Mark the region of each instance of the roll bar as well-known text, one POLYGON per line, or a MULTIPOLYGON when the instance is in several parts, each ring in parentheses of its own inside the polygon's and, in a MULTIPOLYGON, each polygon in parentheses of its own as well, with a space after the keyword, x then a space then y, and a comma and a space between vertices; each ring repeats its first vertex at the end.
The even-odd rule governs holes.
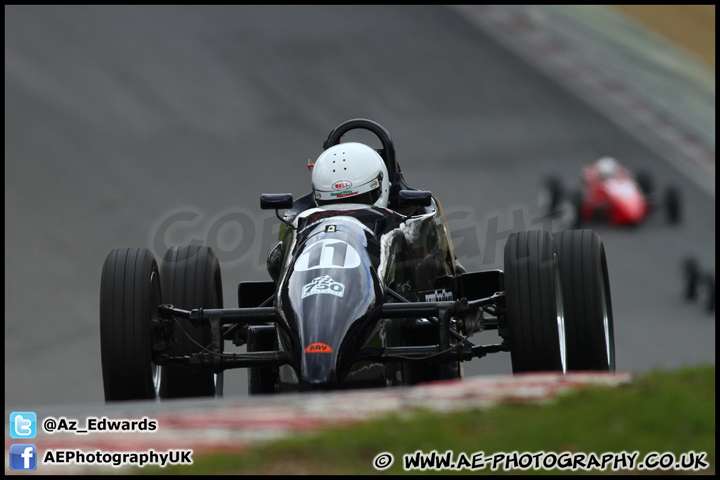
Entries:
POLYGON ((345 121, 332 130, 323 144, 323 149, 326 150, 331 147, 340 144, 341 137, 348 132, 355 129, 365 129, 370 131, 376 135, 380 140, 383 148, 378 152, 384 161, 391 179, 393 178, 395 173, 401 173, 396 158, 394 145, 389 133, 386 129, 374 121, 360 118, 345 121))

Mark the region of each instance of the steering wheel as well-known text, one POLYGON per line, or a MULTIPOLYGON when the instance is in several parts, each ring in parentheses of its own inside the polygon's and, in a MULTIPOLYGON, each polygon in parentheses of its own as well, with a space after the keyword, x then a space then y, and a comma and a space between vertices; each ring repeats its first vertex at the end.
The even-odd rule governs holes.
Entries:
POLYGON ((323 144, 323 149, 326 150, 331 147, 340 144, 341 137, 351 130, 358 129, 365 129, 370 131, 376 135, 380 141, 383 148, 378 152, 385 162, 390 177, 393 178, 393 174, 400 172, 396 158, 394 145, 387 130, 376 122, 366 119, 358 118, 346 121, 337 126, 329 135, 323 144))

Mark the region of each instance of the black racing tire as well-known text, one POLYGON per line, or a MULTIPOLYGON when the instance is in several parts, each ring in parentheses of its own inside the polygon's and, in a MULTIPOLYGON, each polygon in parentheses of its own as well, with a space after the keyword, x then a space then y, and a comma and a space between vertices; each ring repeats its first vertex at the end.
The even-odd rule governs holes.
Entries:
MULTIPOLYGON (((279 375, 279 367, 249 367, 247 371, 248 377, 248 393, 251 395, 276 393, 276 385, 279 375)), ((271 351, 275 351, 276 330, 274 326, 270 325, 248 326, 247 339, 247 352, 271 351)))
POLYGON ((579 190, 574 190, 570 195, 570 203, 572 210, 571 214, 573 215, 571 220, 570 225, 572 229, 579 229, 584 222, 582 209, 583 201, 583 193, 579 190))
MULTIPOLYGON (((163 286, 163 303, 172 305, 177 308, 188 310, 200 308, 223 308, 222 285, 220 266, 215 254, 209 247, 199 246, 173 246, 166 252, 161 267, 161 282, 163 286)), ((160 383, 160 398, 174 398, 208 396, 215 396, 215 374, 209 370, 195 370, 176 365, 168 365, 161 368, 160 383)), ((179 325, 175 325, 174 336, 177 342, 164 352, 170 356, 186 356, 200 352, 211 345, 211 331, 209 325, 194 327, 188 319, 178 319, 179 325)))
POLYGON ((636 182, 645 196, 651 195, 654 191, 654 183, 652 175, 646 171, 638 171, 635 175, 636 182))
POLYGON ((564 304, 564 314, 566 333, 567 371, 616 371, 613 319, 609 280, 604 246, 598 234, 591 229, 561 231, 553 235, 557 245, 559 254, 564 304))
POLYGON ((667 223, 674 225, 680 223, 682 218, 681 197, 678 189, 672 187, 668 187, 665 193, 663 200, 666 216, 667 223))
POLYGON ((684 260, 682 267, 682 272, 684 277, 685 283, 684 296, 685 300, 690 301, 695 300, 698 296, 698 286, 700 275, 699 265, 696 259, 691 257, 689 257, 684 260))
POLYGON ((112 250, 108 255, 103 265, 100 291, 100 320, 101 358, 104 392, 106 401, 142 400, 156 398, 156 384, 158 368, 152 361, 152 321, 158 318, 158 307, 161 303, 161 283, 157 264, 150 250, 139 248, 122 248, 112 250))
MULTIPOLYGON (((460 361, 453 360, 445 362, 435 362, 431 361, 425 362, 418 361, 400 362, 400 370, 404 385, 413 385, 441 380, 458 379, 463 378, 464 372, 464 364, 460 361)), ((402 346, 421 346, 439 344, 439 329, 437 325, 425 319, 409 319, 400 341, 402 346)), ((458 343, 451 335, 450 340, 451 347, 458 343)))
POLYGON ((556 177, 549 177, 544 180, 538 199, 538 206, 544 213, 549 214, 554 213, 557 209, 562 199, 563 199, 564 191, 562 183, 560 179, 556 177))
POLYGON ((706 312, 711 313, 715 311, 715 273, 709 273, 704 277, 705 297, 703 303, 704 308, 706 312))
POLYGON ((504 254, 504 269, 506 316, 511 348, 511 359, 513 373, 537 371, 566 371, 566 358, 564 317, 559 262, 556 244, 550 233, 546 231, 530 231, 511 234, 506 243, 504 254))

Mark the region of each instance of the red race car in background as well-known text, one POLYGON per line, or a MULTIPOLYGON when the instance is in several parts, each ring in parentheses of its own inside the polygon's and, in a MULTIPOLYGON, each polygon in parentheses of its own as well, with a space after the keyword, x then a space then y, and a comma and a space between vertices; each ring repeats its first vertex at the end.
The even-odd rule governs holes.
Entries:
POLYGON ((624 167, 614 158, 606 156, 583 168, 581 173, 582 185, 580 190, 566 193, 559 178, 551 177, 546 180, 539 199, 540 208, 548 214, 553 214, 569 207, 572 219, 572 228, 577 228, 582 224, 599 221, 619 226, 637 225, 646 220, 650 214, 658 210, 664 210, 666 221, 671 224, 679 224, 681 217, 681 201, 679 191, 673 187, 668 187, 662 196, 654 191, 651 176, 642 172, 635 175, 624 167))

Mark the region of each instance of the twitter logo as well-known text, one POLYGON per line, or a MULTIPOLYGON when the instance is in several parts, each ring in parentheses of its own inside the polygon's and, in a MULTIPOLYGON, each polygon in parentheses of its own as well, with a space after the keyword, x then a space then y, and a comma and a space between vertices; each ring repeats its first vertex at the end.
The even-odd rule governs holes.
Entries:
POLYGON ((16 439, 31 439, 36 437, 37 429, 37 418, 35 412, 12 412, 10 415, 10 437, 16 439))

